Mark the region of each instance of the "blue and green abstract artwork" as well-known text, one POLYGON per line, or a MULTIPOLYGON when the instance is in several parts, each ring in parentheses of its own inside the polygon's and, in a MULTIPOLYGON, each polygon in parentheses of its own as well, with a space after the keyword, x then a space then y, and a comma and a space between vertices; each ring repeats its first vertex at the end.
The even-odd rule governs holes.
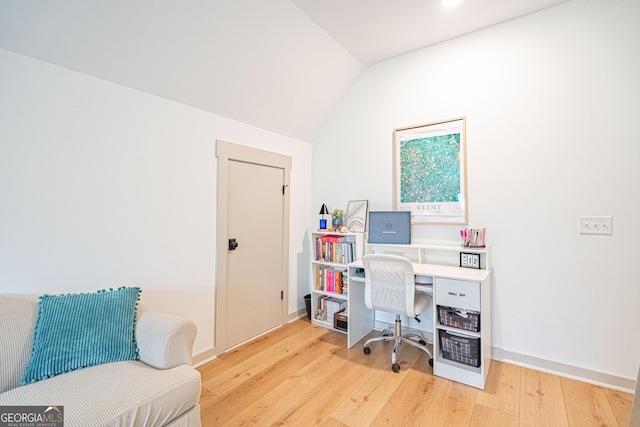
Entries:
POLYGON ((403 141, 400 144, 400 203, 447 202, 458 202, 461 191, 461 162, 460 158, 461 142, 461 133, 449 134, 403 141))

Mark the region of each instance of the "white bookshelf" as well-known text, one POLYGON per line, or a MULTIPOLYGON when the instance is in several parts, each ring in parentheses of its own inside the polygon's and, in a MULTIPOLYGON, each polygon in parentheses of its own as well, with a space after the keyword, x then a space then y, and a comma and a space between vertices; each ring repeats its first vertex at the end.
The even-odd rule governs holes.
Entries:
MULTIPOLYGON (((350 332, 334 328, 333 310, 327 310, 326 300, 323 304, 323 298, 344 303, 345 311, 350 312, 349 300, 358 296, 351 294, 349 271, 347 264, 360 259, 364 254, 364 238, 363 233, 344 233, 325 231, 311 232, 311 244, 312 252, 310 285, 311 303, 311 322, 316 325, 348 334, 350 332), (327 245, 323 249, 320 245, 319 240, 335 240, 335 242, 322 242, 327 245), (339 274, 341 285, 335 279, 339 274)), ((348 321, 348 328, 352 325, 348 321)))

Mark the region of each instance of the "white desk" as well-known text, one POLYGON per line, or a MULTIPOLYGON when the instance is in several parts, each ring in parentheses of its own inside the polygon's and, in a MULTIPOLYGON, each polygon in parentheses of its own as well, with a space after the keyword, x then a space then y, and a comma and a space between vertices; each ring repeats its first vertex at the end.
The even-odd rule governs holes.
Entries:
MULTIPOLYGON (((483 389, 485 384, 491 359, 491 270, 472 269, 451 266, 419 263, 413 263, 415 275, 432 278, 433 285, 416 285, 416 291, 433 293, 433 338, 434 374, 483 389), (439 337, 442 333, 451 333, 479 343, 480 367, 470 366, 444 358, 439 337), (439 323, 437 306, 454 307, 480 312, 480 332, 465 331, 439 323)), ((365 278, 354 274, 357 268, 364 268, 361 260, 349 264, 349 286, 348 305, 349 309, 348 346, 352 347, 375 329, 375 311, 367 308, 364 301, 365 278)))

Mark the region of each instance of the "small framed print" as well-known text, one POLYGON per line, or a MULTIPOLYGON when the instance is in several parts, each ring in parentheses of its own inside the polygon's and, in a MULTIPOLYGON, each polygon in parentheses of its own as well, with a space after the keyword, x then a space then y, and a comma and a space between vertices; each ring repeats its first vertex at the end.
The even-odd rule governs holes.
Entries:
POLYGON ((460 267, 472 268, 481 269, 480 262, 480 254, 476 253, 472 253, 460 252, 460 267))
POLYGON ((347 214, 347 228, 349 232, 365 232, 366 227, 368 204, 368 200, 359 200, 355 201, 349 201, 348 205, 347 214))

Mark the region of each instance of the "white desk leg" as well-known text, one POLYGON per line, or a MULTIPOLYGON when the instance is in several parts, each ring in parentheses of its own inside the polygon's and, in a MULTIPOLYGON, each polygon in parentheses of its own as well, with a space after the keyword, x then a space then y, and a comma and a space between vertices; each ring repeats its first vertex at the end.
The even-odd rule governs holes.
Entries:
POLYGON ((348 347, 351 348, 374 329, 374 311, 367 308, 364 302, 364 292, 365 286, 363 282, 352 282, 349 284, 348 307, 349 312, 348 329, 348 347))

